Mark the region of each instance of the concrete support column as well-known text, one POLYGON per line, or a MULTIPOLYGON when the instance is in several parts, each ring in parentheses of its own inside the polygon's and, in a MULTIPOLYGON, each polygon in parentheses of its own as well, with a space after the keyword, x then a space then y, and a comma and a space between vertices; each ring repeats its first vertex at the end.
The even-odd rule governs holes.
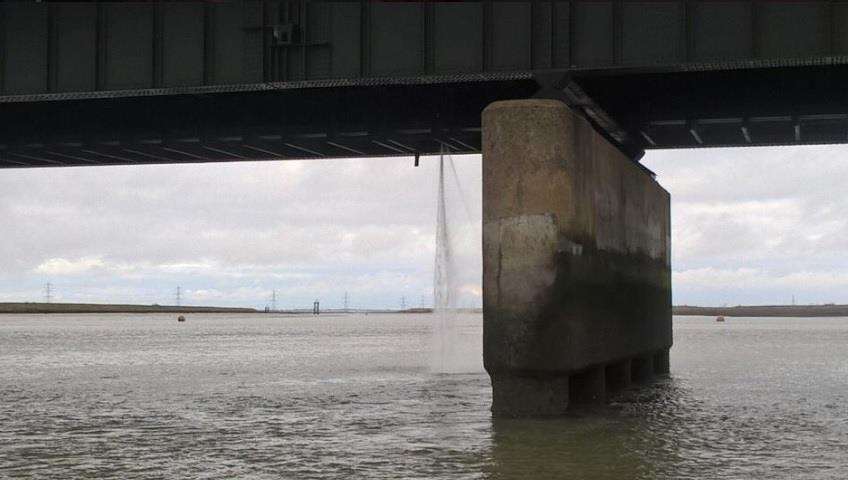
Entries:
POLYGON ((654 373, 656 375, 666 375, 670 373, 670 369, 669 350, 665 349, 654 355, 653 363, 654 373))
POLYGON ((493 410, 498 416, 523 417, 561 415, 566 412, 568 406, 570 380, 568 376, 556 376, 548 377, 509 375, 491 375, 493 393, 493 410))
POLYGON ((629 159, 597 133, 588 122, 557 100, 534 99, 493 103, 483 112, 483 232, 484 364, 492 379, 494 416, 558 415, 564 412, 570 399, 600 401, 605 397, 605 367, 612 362, 671 347, 671 330, 669 197, 645 169, 629 159))
POLYGON ((597 367, 571 376, 569 385, 570 391, 569 402, 573 404, 590 404, 603 402, 606 398, 606 390, 605 369, 602 367, 597 367))
POLYGON ((606 374, 607 389, 609 392, 613 392, 625 389, 631 384, 631 360, 626 360, 612 364, 606 367, 606 374))
POLYGON ((635 358, 631 361, 631 378, 633 383, 642 383, 652 380, 654 373, 654 357, 652 355, 635 358))

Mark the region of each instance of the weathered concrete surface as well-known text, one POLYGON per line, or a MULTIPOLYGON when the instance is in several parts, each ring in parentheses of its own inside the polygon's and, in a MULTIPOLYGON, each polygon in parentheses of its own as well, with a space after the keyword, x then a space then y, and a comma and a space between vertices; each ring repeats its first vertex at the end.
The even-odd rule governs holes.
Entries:
POLYGON ((639 383, 649 381, 653 376, 655 371, 654 366, 654 355, 646 355, 648 356, 643 356, 632 359, 631 364, 631 381, 639 383))
POLYGON ((607 394, 605 368, 601 367, 594 367, 570 376, 568 404, 589 404, 601 402, 605 400, 607 394))
POLYGON ((603 387, 603 368, 611 364, 666 352, 672 343, 671 319, 669 195, 648 174, 595 132, 590 125, 559 101, 536 99, 492 103, 483 113, 483 148, 484 364, 493 381, 493 414, 500 416, 560 414, 567 408, 568 398, 604 397, 603 392, 569 392, 568 377, 595 369, 601 370, 574 384, 603 387))
POLYGON ((605 372, 607 392, 611 392, 618 391, 629 387, 632 381, 631 370, 632 360, 626 360, 607 365, 605 372))

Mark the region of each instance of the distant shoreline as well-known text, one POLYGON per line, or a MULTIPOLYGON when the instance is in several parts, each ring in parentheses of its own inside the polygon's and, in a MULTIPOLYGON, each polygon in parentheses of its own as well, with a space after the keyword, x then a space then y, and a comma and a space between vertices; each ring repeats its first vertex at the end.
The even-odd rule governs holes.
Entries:
MULTIPOLYGON (((273 311, 265 311, 252 308, 227 307, 186 306, 150 305, 108 304, 56 303, 22 302, 0 302, 0 315, 5 314, 82 314, 105 313, 239 313, 311 315, 312 309, 281 309, 273 311)), ((432 313, 432 308, 411 308, 404 310, 376 309, 321 309, 321 315, 346 314, 411 314, 432 313)), ((481 309, 464 308, 456 310, 462 313, 482 313, 481 309)))
MULTIPOLYGON (((21 302, 0 303, 0 314, 82 314, 105 313, 240 313, 293 314, 312 314, 310 309, 291 309, 266 312, 252 308, 230 307, 107 304, 55 303, 21 302)), ((772 305, 721 307, 706 307, 683 305, 671 307, 673 315, 682 316, 768 317, 848 317, 848 305, 772 305)), ((386 313, 402 314, 419 313, 433 313, 431 308, 415 308, 404 310, 376 309, 357 309, 353 310, 331 309, 322 310, 321 314, 386 313)), ((481 309, 470 309, 458 309, 468 313, 481 313, 481 309)))
POLYGON ((256 309, 248 308, 209 307, 197 306, 176 306, 142 305, 102 304, 54 303, 0 303, 0 314, 78 314, 101 313, 258 313, 256 309))
POLYGON ((848 317, 848 305, 840 305, 831 304, 827 305, 775 305, 720 307, 674 306, 672 310, 673 315, 684 316, 714 316, 737 317, 848 317))
MULTIPOLYGON (((54 303, 19 302, 0 303, 0 314, 81 314, 104 313, 239 313, 292 314, 312 314, 310 309, 292 309, 267 312, 253 308, 233 307, 147 305, 110 304, 54 303)), ((848 305, 776 305, 717 307, 705 307, 684 305, 671 307, 673 315, 682 316, 768 317, 848 317, 848 305)), ((359 313, 368 314, 391 313, 395 314, 432 313, 431 308, 414 308, 405 310, 373 309, 355 309, 350 310, 334 309, 321 310, 321 314, 350 314, 359 313)), ((457 309, 466 313, 481 313, 482 309, 457 309)))

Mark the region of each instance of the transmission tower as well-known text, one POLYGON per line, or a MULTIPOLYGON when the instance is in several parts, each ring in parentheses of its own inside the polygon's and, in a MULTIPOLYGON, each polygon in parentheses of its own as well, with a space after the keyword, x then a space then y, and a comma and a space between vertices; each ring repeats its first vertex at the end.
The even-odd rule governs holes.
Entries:
POLYGON ((52 299, 52 285, 49 281, 45 286, 45 302, 47 303, 51 303, 52 299))
POLYGON ((276 303, 276 290, 274 289, 272 293, 271 306, 271 311, 275 311, 277 310, 276 303))
POLYGON ((176 303, 176 306, 181 306, 181 288, 179 285, 176 289, 175 299, 176 303))
POLYGON ((349 296, 347 290, 344 295, 344 311, 347 312, 348 312, 349 308, 349 296))
POLYGON ((405 296, 403 296, 401 297, 400 306, 400 310, 406 310, 406 300, 405 296))

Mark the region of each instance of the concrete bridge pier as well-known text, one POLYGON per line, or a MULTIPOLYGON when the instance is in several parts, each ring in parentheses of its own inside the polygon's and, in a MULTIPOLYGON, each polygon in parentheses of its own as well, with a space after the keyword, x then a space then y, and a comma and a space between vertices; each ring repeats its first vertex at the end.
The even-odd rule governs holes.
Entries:
POLYGON ((672 346, 671 316, 669 195, 644 168, 632 161, 596 132, 589 123, 558 100, 534 99, 494 102, 482 113, 483 147, 484 364, 492 379, 494 416, 558 415, 564 413, 570 403, 603 402, 608 392, 668 370, 668 349, 672 346))

